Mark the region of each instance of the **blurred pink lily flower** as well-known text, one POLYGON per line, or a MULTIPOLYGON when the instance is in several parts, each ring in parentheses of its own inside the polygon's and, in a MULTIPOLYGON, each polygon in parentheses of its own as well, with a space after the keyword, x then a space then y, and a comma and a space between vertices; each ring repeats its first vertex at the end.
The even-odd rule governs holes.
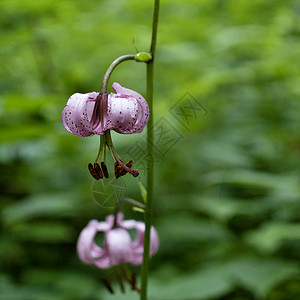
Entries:
POLYGON ((134 91, 123 87, 118 83, 114 82, 112 86, 116 93, 104 94, 93 92, 84 94, 78 93, 73 94, 69 99, 62 113, 62 122, 66 130, 80 137, 84 137, 96 134, 99 135, 103 135, 106 130, 113 130, 122 134, 127 134, 140 133, 148 122, 149 116, 149 108, 146 100, 141 95, 134 91))
MULTIPOLYGON (((105 269, 119 264, 128 263, 135 265, 141 265, 143 261, 143 249, 145 227, 145 223, 132 220, 123 220, 123 214, 118 213, 116 223, 113 215, 109 215, 104 222, 99 222, 96 220, 91 220, 85 228, 81 231, 77 244, 77 250, 79 258, 86 264, 93 264, 100 268, 105 269), (102 248, 95 243, 94 239, 97 232, 104 232, 105 236, 104 244, 102 248), (127 230, 129 229, 136 229, 137 235, 133 242, 127 230)), ((157 252, 159 245, 159 239, 156 230, 152 226, 150 237, 150 258, 157 252)))

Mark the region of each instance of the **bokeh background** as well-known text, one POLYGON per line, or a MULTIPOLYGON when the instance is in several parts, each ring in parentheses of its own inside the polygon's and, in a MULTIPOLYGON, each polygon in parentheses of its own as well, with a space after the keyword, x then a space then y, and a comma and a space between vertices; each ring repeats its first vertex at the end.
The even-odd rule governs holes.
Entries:
MULTIPOLYGON (((300 298, 299 260, 300 256, 300 86, 299 68, 300 54, 300 3, 296 0, 245 0, 235 1, 163 0, 161 6, 155 74, 155 177, 154 224, 159 233, 161 242, 160 250, 151 262, 150 299, 295 300, 300 298)), ((66 300, 139 299, 127 287, 127 294, 121 296, 117 283, 112 282, 117 295, 112 297, 101 283, 101 278, 112 276, 109 272, 82 264, 76 256, 76 240, 82 228, 92 219, 102 220, 112 211, 87 171, 87 164, 95 159, 98 149, 98 137, 79 138, 68 133, 61 125, 61 111, 72 93, 98 91, 105 70, 114 59, 121 55, 148 50, 150 42, 153 1, 123 0, 59 0, 1 0, 0 5, 0 117, 1 226, 0 249, 0 298, 4 300, 66 300)), ((141 176, 135 179, 127 175, 121 185, 129 197, 142 201, 138 182, 145 182, 143 150, 146 142, 144 133, 140 135, 124 136, 113 134, 116 147, 126 160, 132 158, 141 171, 141 176)), ((145 95, 145 64, 126 61, 115 71, 112 80, 145 95)), ((125 218, 143 219, 142 214, 124 206, 125 218)), ((129 268, 139 274, 139 268, 129 268)))

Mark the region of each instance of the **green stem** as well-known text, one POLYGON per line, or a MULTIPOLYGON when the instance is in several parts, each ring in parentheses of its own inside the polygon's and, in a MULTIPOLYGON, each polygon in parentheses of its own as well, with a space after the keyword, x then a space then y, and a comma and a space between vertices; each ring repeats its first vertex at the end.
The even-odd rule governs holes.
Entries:
POLYGON ((157 36, 157 32, 159 9, 159 0, 155 0, 154 5, 153 19, 152 28, 152 37, 151 41, 150 52, 152 56, 152 60, 147 63, 147 99, 149 107, 150 113, 149 120, 147 126, 147 155, 148 159, 147 164, 147 200, 145 214, 145 233, 144 244, 143 263, 141 273, 141 287, 140 300, 147 300, 148 275, 149 265, 150 236, 150 232, 152 220, 152 210, 153 188, 153 176, 154 172, 153 151, 153 108, 153 64, 155 57, 156 44, 157 36))
MULTIPOLYGON (((103 149, 105 146, 105 139, 103 135, 100 135, 100 145, 97 157, 96 158, 95 163, 97 163, 99 159, 101 159, 103 151, 103 149)), ((105 162, 105 159, 104 160, 105 162)))
POLYGON ((128 60, 134 60, 136 56, 137 55, 123 55, 115 60, 109 67, 106 72, 103 79, 102 85, 100 91, 100 93, 106 93, 107 91, 108 82, 111 75, 114 69, 121 63, 128 60))

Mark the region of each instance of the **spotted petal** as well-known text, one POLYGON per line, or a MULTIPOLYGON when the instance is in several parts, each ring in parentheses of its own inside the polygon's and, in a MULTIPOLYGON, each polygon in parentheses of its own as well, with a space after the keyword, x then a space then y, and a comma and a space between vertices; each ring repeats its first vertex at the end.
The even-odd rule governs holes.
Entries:
POLYGON ((98 94, 95 92, 84 94, 77 93, 72 95, 69 99, 65 108, 62 113, 62 122, 65 129, 74 134, 80 137, 84 137, 89 136, 93 134, 89 119, 90 119, 90 115, 93 108, 94 103, 89 101, 97 97, 98 94))
MULTIPOLYGON (((117 92, 116 99, 120 98, 135 99, 136 104, 132 110, 130 111, 131 115, 134 115, 134 118, 130 124, 130 126, 120 126, 114 129, 116 132, 125 134, 140 133, 146 125, 148 121, 149 117, 149 108, 146 100, 138 93, 132 90, 122 87, 118 82, 114 82, 112 86, 115 91, 117 92)), ((129 110, 131 108, 125 108, 129 110)))
POLYGON ((106 130, 114 130, 119 133, 124 134, 140 133, 148 122, 149 116, 149 108, 147 102, 141 95, 134 91, 123 87, 119 84, 115 82, 113 86, 117 94, 112 93, 106 96, 107 102, 103 105, 99 103, 98 98, 99 93, 94 92, 85 94, 76 93, 70 97, 62 113, 62 121, 65 128, 70 132, 80 137, 86 137, 94 134, 103 135, 106 130))

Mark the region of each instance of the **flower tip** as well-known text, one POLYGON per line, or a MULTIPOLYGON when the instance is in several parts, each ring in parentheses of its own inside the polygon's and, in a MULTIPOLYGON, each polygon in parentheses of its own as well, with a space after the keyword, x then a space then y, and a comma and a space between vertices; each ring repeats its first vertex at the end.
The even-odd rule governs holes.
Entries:
POLYGON ((132 174, 135 178, 136 177, 139 175, 139 171, 137 170, 133 170, 132 174))
POLYGON ((132 177, 137 177, 139 175, 139 171, 137 170, 136 170, 129 168, 128 173, 130 173, 130 174, 134 176, 132 177))
POLYGON ((118 93, 118 90, 123 87, 119 84, 120 83, 115 82, 112 84, 112 88, 118 93))

